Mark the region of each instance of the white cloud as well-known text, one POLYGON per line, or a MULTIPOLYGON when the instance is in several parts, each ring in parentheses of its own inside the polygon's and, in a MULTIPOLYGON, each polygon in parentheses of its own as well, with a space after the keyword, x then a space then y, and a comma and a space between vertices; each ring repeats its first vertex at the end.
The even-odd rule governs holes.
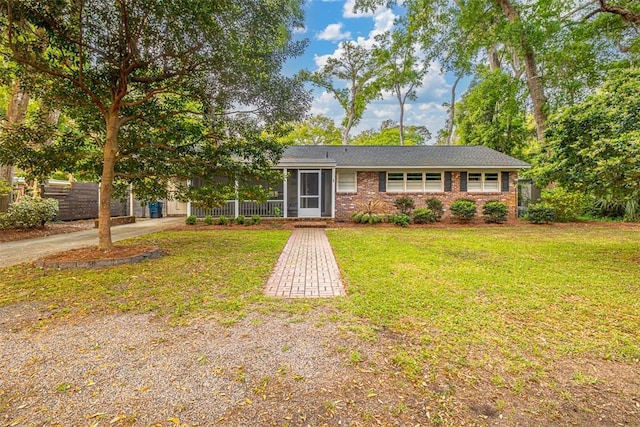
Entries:
POLYGON ((311 114, 316 115, 323 115, 333 119, 336 124, 339 124, 344 115, 343 111, 339 104, 335 99, 331 93, 324 91, 318 96, 314 97, 310 111, 311 114))
POLYGON ((351 34, 349 31, 345 32, 342 32, 343 24, 341 23, 337 23, 333 24, 330 24, 322 31, 316 36, 320 40, 336 41, 343 40, 351 38, 351 34))
POLYGON ((391 9, 384 9, 374 15, 374 28, 371 32, 369 36, 373 37, 377 35, 393 29, 394 22, 397 17, 392 11, 391 9))
POLYGON ((293 29, 293 33, 296 34, 306 34, 308 30, 306 27, 297 27, 293 29))
POLYGON ((317 69, 319 69, 323 67, 327 62, 329 58, 333 56, 334 55, 327 54, 329 55, 320 55, 314 54, 314 61, 316 65, 317 69))

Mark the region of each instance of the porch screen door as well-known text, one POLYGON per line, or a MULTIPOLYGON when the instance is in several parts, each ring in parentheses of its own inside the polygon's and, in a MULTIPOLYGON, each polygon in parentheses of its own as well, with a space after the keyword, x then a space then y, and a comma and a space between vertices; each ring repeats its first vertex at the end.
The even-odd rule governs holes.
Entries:
POLYGON ((299 200, 299 206, 298 217, 321 217, 321 206, 320 202, 321 190, 321 174, 319 170, 299 170, 298 188, 299 200))

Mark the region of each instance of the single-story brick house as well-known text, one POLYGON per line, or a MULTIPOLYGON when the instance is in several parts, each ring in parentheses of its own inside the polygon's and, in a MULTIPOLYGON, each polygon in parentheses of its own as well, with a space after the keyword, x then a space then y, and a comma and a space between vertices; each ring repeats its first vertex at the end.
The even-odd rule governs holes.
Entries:
POLYGON ((292 146, 287 148, 276 168, 283 171, 284 180, 273 193, 273 199, 259 205, 254 202, 228 201, 226 205, 217 209, 197 209, 187 205, 187 214, 202 217, 206 215, 234 217, 240 215, 280 216, 286 218, 334 218, 338 220, 348 220, 353 212, 360 210, 362 205, 372 201, 393 210, 393 200, 404 195, 413 198, 417 207, 425 205, 425 200, 432 197, 441 199, 446 210, 455 199, 462 197, 476 200, 480 209, 486 201, 498 200, 508 204, 510 216, 515 217, 517 208, 517 190, 516 183, 519 171, 531 166, 527 163, 484 146, 292 146))

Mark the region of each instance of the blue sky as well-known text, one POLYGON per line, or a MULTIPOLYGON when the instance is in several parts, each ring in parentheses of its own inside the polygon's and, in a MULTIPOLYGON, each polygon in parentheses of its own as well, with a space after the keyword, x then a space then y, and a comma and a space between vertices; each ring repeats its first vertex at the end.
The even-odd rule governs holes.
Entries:
MULTIPOLYGON (((309 39, 309 45, 304 55, 288 62, 286 71, 291 74, 303 68, 313 72, 331 55, 335 55, 342 41, 350 40, 371 47, 375 35, 392 29, 393 21, 401 11, 382 7, 372 13, 353 13, 354 0, 308 0, 305 5, 306 18, 305 27, 297 30, 298 37, 309 39)), ((405 124, 426 126, 434 136, 444 126, 447 115, 446 109, 442 104, 450 99, 450 91, 452 84, 452 76, 441 74, 439 64, 431 64, 430 70, 424 80, 422 87, 418 89, 418 100, 406 103, 405 124)), ((377 129, 382 121, 389 119, 398 120, 399 109, 397 101, 387 94, 382 100, 375 100, 369 106, 360 124, 352 132, 352 136, 363 130, 372 128, 377 129)), ((311 110, 311 114, 320 114, 330 117, 339 125, 344 116, 343 110, 331 95, 320 89, 314 89, 314 98, 311 110)))

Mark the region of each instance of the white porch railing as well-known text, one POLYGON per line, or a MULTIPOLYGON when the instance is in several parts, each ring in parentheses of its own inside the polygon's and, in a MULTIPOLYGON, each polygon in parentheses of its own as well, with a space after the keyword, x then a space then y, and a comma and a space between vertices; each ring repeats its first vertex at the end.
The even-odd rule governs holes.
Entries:
POLYGON ((207 216, 217 217, 224 216, 230 218, 234 218, 240 215, 247 217, 258 215, 265 218, 274 217, 282 217, 284 213, 284 200, 270 200, 261 204, 254 201, 246 201, 238 203, 238 212, 236 212, 236 200, 229 200, 223 206, 216 208, 204 208, 192 207, 192 214, 199 218, 203 218, 207 216))

